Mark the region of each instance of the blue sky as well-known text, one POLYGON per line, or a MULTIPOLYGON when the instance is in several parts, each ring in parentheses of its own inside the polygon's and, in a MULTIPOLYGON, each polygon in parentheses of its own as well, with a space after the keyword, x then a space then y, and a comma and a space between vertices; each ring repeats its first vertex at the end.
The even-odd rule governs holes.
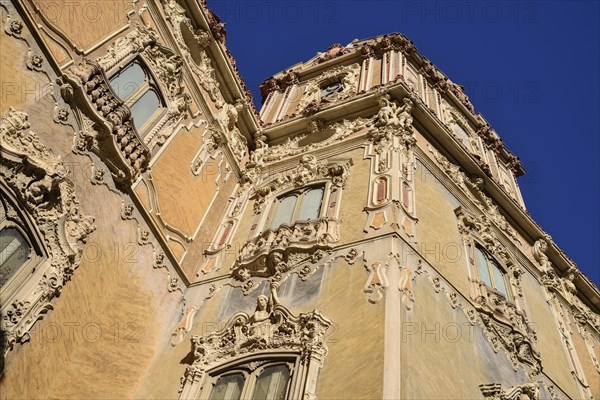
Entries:
POLYGON ((600 156, 600 2, 592 1, 369 1, 212 0, 209 5, 227 24, 227 43, 248 86, 253 91, 256 102, 261 101, 257 85, 275 73, 326 50, 333 43, 347 44, 356 38, 361 39, 392 32, 401 32, 413 40, 421 54, 428 58, 455 82, 463 84, 477 111, 481 112, 503 139, 509 149, 520 157, 528 173, 518 179, 527 208, 534 218, 593 281, 600 287, 599 246, 600 156))

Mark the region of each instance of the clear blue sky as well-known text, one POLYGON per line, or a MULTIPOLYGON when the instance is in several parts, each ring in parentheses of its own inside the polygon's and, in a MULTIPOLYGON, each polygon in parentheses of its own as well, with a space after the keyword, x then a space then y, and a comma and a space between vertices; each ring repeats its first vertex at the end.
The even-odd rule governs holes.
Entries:
POLYGON ((272 75, 300 61, 304 61, 337 42, 345 45, 356 38, 361 39, 392 32, 403 33, 413 40, 421 54, 427 57, 455 82, 463 84, 477 111, 481 112, 501 136, 510 150, 520 157, 528 173, 518 179, 527 207, 534 218, 593 281, 600 287, 599 245, 600 129, 600 7, 597 1, 366 1, 209 0, 209 6, 227 23, 228 45, 248 86, 253 91, 256 102, 261 101, 257 85, 272 75))

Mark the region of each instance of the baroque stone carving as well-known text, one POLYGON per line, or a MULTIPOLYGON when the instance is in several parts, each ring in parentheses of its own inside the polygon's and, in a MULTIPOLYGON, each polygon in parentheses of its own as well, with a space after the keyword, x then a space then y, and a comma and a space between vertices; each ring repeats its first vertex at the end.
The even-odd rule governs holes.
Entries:
MULTIPOLYGON (((475 278, 470 278, 471 286, 471 296, 486 328, 486 334, 496 352, 502 345, 508 353, 515 368, 520 361, 532 367, 532 374, 537 374, 541 369, 541 358, 534 345, 537 340, 535 331, 529 323, 524 313, 518 309, 516 304, 508 299, 502 294, 475 278)), ((474 237, 490 253, 507 266, 511 275, 510 279, 519 293, 520 285, 518 281, 520 269, 508 251, 497 238, 486 215, 476 217, 461 209, 457 209, 458 227, 461 234, 470 247, 474 248, 474 237)))
POLYGON ((355 248, 351 248, 348 252, 344 257, 344 258, 349 265, 352 265, 362 256, 364 260, 364 251, 360 252, 355 248))
POLYGON ((524 384, 515 386, 509 389, 502 389, 502 385, 498 383, 486 384, 479 385, 480 391, 486 400, 541 400, 541 396, 539 387, 539 383, 534 382, 524 384))
POLYGON ((580 273, 576 267, 572 266, 567 270, 564 277, 560 278, 556 272, 552 263, 549 259, 547 253, 549 245, 553 241, 548 234, 534 242, 532 250, 533 255, 540 265, 540 271, 542 272, 541 281, 548 291, 551 296, 561 295, 571 306, 572 311, 577 323, 585 329, 585 325, 588 323, 600 333, 600 316, 591 311, 589 307, 578 298, 576 287, 573 282, 580 273))
POLYGON ((227 138, 227 143, 237 161, 241 161, 247 153, 248 149, 247 141, 235 124, 237 123, 239 114, 246 106, 240 98, 235 104, 225 103, 222 109, 216 117, 218 123, 227 138))
POLYGON ((214 69, 210 59, 205 50, 211 40, 208 32, 193 27, 191 20, 187 17, 184 9, 174 0, 162 0, 163 5, 166 15, 172 26, 172 30, 183 57, 194 73, 200 84, 218 108, 221 108, 225 102, 221 93, 214 69), (189 36, 184 35, 184 29, 186 33, 189 36))
POLYGON ((508 353, 513 364, 516 368, 519 362, 526 364, 531 368, 530 376, 534 376, 542 370, 541 357, 535 346, 537 339, 535 331, 522 312, 517 310, 516 305, 482 283, 480 283, 482 295, 476 299, 475 305, 480 314, 486 334, 496 352, 503 346, 508 353))
POLYGON ((103 160, 107 160, 106 164, 110 167, 117 183, 126 183, 131 181, 147 168, 150 156, 149 150, 141 139, 132 122, 130 110, 123 103, 113 92, 103 72, 97 64, 84 58, 81 63, 69 69, 62 79, 68 83, 61 85, 61 91, 65 100, 71 103, 75 108, 84 107, 84 114, 98 123, 99 131, 93 136, 86 136, 78 138, 77 149, 80 150, 90 148, 103 160), (82 141, 81 146, 78 140, 82 141))
POLYGON ((157 145, 161 146, 165 143, 166 139, 171 136, 174 131, 177 124, 189 116, 189 108, 192 100, 188 94, 182 94, 173 99, 168 108, 166 113, 148 134, 144 137, 144 141, 150 149, 157 145), (169 129, 165 129, 168 125, 169 129))
POLYGON ((209 158, 215 159, 217 155, 219 148, 222 146, 224 141, 218 131, 214 129, 208 128, 205 134, 205 138, 202 145, 200 149, 192 161, 190 165, 191 170, 194 175, 199 175, 202 170, 202 168, 208 159, 209 158))
POLYGON ((350 51, 339 43, 335 43, 330 46, 325 53, 321 53, 317 59, 317 63, 322 63, 341 56, 348 53, 350 51))
POLYGON ((162 144, 172 131, 160 133, 167 124, 174 124, 181 119, 187 117, 189 96, 181 94, 182 60, 170 50, 158 44, 158 34, 149 27, 138 25, 134 30, 114 42, 109 48, 106 54, 95 62, 84 58, 79 64, 70 68, 59 80, 62 96, 76 108, 81 109, 86 116, 95 120, 100 127, 99 134, 91 138, 85 137, 78 150, 86 148, 85 141, 92 142, 86 146, 95 151, 111 169, 117 183, 129 183, 147 168, 151 152, 138 133, 131 119, 131 111, 116 95, 112 89, 105 74, 132 54, 140 54, 154 73, 169 104, 166 114, 145 139, 153 145, 162 144))
POLYGON ((18 19, 11 19, 11 15, 8 15, 7 18, 5 25, 5 32, 9 35, 18 38, 20 38, 24 28, 24 24, 22 20, 18 19))
POLYGON ((538 261, 542 275, 541 280, 543 285, 550 291, 562 291, 562 286, 551 262, 546 254, 548 247, 548 241, 552 240, 548 237, 544 238, 541 238, 536 241, 533 246, 532 251, 534 258, 538 261))
POLYGON ((505 217, 501 214, 497 205, 493 203, 492 199, 482 191, 482 186, 483 182, 479 178, 474 180, 470 179, 459 167, 453 164, 444 156, 428 144, 429 151, 441 168, 448 176, 462 191, 472 202, 485 212, 487 220, 494 224, 517 243, 521 244, 520 239, 510 224, 507 222, 505 217))
POLYGON ((235 265, 231 274, 238 279, 244 281, 253 276, 264 277, 273 276, 274 274, 287 272, 297 263, 293 262, 295 253, 305 254, 308 250, 313 251, 321 249, 331 249, 339 240, 339 223, 337 219, 324 217, 313 221, 300 221, 290 225, 283 225, 275 230, 266 230, 258 236, 246 242, 242 247, 235 265))
POLYGON ((314 143, 302 146, 301 143, 311 135, 309 133, 291 138, 284 144, 275 146, 268 146, 264 151, 262 158, 263 162, 277 161, 284 158, 312 151, 330 145, 334 142, 342 140, 361 130, 370 126, 370 121, 362 118, 358 118, 353 120, 345 120, 326 126, 319 128, 319 132, 330 131, 331 135, 327 139, 314 143))
POLYGON ((36 71, 41 71, 43 66, 44 58, 39 54, 35 53, 30 49, 29 48, 26 58, 26 65, 28 69, 36 71))
POLYGON ((255 214, 262 212, 266 204, 267 198, 273 193, 295 187, 303 186, 313 181, 320 179, 327 179, 331 181, 333 186, 343 188, 349 176, 352 159, 345 162, 327 164, 323 162, 319 162, 315 156, 310 154, 305 154, 300 158, 298 167, 291 171, 280 174, 269 182, 255 189, 250 198, 255 200, 254 209, 255 214))
POLYGON ((2 307, 4 339, 4 348, 8 351, 17 343, 29 341, 29 331, 35 322, 53 307, 49 302, 60 293, 64 285, 70 280, 81 259, 82 251, 81 243, 85 243, 89 234, 95 230, 94 218, 80 213, 79 204, 74 192, 73 184, 67 179, 68 171, 63 161, 38 140, 38 136, 29 129, 28 115, 10 108, 8 112, 1 117, 0 128, 0 177, 15 194, 19 203, 32 217, 43 238, 49 256, 37 269, 43 271, 42 278, 31 292, 17 291, 2 307))
POLYGON ((187 368, 181 380, 181 398, 194 398, 199 396, 203 380, 211 369, 225 363, 234 361, 255 354, 263 354, 266 358, 271 353, 286 353, 299 357, 298 369, 293 375, 298 377, 297 392, 292 394, 292 398, 303 398, 307 393, 314 395, 316 388, 316 380, 318 372, 327 353, 326 334, 333 322, 317 310, 295 316, 279 302, 277 295, 277 284, 271 284, 271 296, 258 295, 256 310, 252 315, 242 312, 235 313, 225 324, 224 328, 210 332, 202 336, 191 336, 193 362, 187 368))
POLYGON ((331 103, 339 101, 349 97, 357 93, 358 83, 358 76, 360 72, 360 67, 357 63, 352 65, 333 68, 325 72, 318 77, 308 82, 305 88, 304 93, 298 105, 298 112, 306 114, 312 113, 318 109, 325 103, 331 103), (335 82, 339 82, 342 86, 341 91, 326 98, 322 98, 321 93, 322 86, 335 82))

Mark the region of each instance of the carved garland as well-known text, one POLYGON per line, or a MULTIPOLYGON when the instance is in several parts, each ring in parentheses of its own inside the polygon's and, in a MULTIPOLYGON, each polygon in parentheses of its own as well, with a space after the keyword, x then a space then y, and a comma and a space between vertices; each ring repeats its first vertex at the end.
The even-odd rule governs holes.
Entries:
POLYGON ((292 188, 304 186, 310 182, 322 179, 326 179, 331 181, 334 187, 343 188, 349 176, 350 168, 353 164, 351 160, 343 163, 338 163, 326 164, 318 161, 314 155, 306 154, 300 158, 298 167, 287 173, 281 173, 276 178, 254 190, 250 198, 255 200, 254 209, 254 214, 258 214, 264 210, 267 200, 271 194, 292 188))
POLYGON ((486 400, 541 400, 541 396, 538 383, 534 382, 524 384, 515 386, 508 389, 502 389, 501 384, 497 383, 479 385, 480 391, 486 400))
POLYGON ((230 317, 223 329, 210 332, 202 336, 191 336, 193 363, 187 367, 181 381, 181 398, 198 398, 201 394, 208 395, 205 384, 211 370, 225 364, 231 364, 237 361, 242 362, 250 357, 265 359, 275 359, 284 355, 295 357, 296 361, 290 384, 290 398, 316 398, 316 381, 319 370, 327 353, 326 337, 327 331, 333 322, 317 310, 296 317, 277 300, 276 285, 272 285, 270 298, 261 295, 257 299, 257 306, 253 316, 243 312, 239 312, 230 317))
POLYGON ((27 130, 30 126, 27 114, 10 109, 6 115, 2 116, 0 124, 0 160, 0 178, 12 190, 21 206, 31 216, 43 238, 48 257, 38 268, 36 274, 2 305, 2 327, 5 352, 12 349, 15 343, 22 343, 29 340, 29 331, 35 322, 52 308, 50 301, 59 294, 80 263, 82 249, 79 243, 85 243, 88 235, 95 230, 94 217, 79 214, 79 204, 75 195, 73 185, 66 177, 68 172, 64 162, 41 143, 35 133, 27 130), (41 277, 37 283, 31 281, 35 277, 41 277))
MULTIPOLYGON (((521 311, 516 302, 511 301, 501 294, 476 278, 470 278, 471 286, 471 297, 483 323, 486 328, 486 333, 495 351, 499 349, 500 345, 506 349, 515 368, 521 362, 530 366, 532 370, 532 376, 541 371, 541 357, 535 346, 537 339, 536 334, 526 317, 525 313, 521 311)), ((507 266, 511 286, 519 293, 521 292, 519 279, 523 272, 507 250, 496 237, 486 214, 478 217, 469 214, 461 209, 456 209, 459 231, 468 246, 468 257, 470 261, 470 267, 474 269, 472 252, 475 251, 475 239, 481 244, 484 249, 507 266)), ((473 276, 477 276, 476 272, 472 271, 473 276)))
POLYGON ((304 93, 298 105, 298 111, 306 115, 311 114, 319 110, 323 103, 328 102, 336 102, 349 97, 357 93, 358 83, 358 76, 360 72, 360 67, 357 63, 352 65, 333 68, 327 71, 315 79, 308 82, 305 88, 304 93), (325 99, 321 98, 321 90, 322 86, 328 83, 332 83, 338 81, 344 86, 341 91, 330 96, 325 99))

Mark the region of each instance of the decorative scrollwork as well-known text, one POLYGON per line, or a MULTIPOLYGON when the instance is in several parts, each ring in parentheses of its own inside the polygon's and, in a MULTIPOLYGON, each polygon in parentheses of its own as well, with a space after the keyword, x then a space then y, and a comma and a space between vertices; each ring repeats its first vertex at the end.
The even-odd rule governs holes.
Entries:
POLYGON ((88 235, 95 230, 94 218, 80 213, 78 200, 75 195, 73 184, 67 179, 68 171, 63 161, 39 141, 38 135, 29 130, 28 115, 10 108, 7 114, 1 116, 0 129, 0 182, 4 183, 14 194, 19 204, 32 218, 41 234, 49 257, 36 269, 44 271, 41 279, 33 291, 27 292, 19 289, 2 307, 2 328, 4 335, 4 350, 8 351, 17 343, 23 343, 29 339, 29 331, 35 322, 52 308, 50 301, 60 294, 64 285, 69 281, 80 262, 83 250, 80 244, 86 242, 88 235))

